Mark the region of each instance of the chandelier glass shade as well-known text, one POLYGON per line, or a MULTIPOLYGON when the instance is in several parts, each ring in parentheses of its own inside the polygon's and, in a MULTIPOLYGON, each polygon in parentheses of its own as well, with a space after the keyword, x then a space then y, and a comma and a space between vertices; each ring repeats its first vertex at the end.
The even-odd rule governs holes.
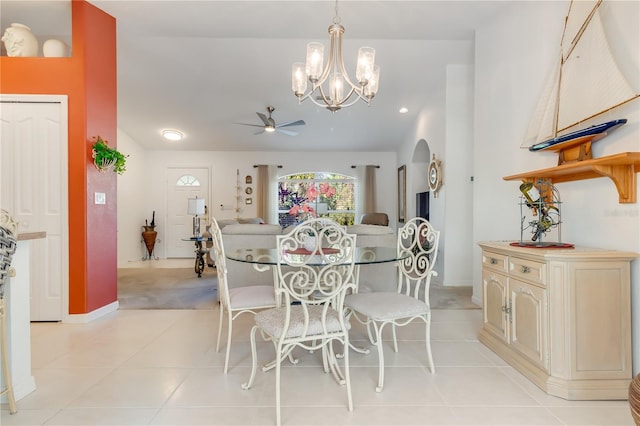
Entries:
POLYGON ((363 47, 359 48, 356 70, 356 84, 353 83, 345 69, 342 52, 342 37, 344 33, 344 28, 340 23, 336 0, 335 15, 332 25, 328 29, 330 39, 328 60, 324 68, 324 44, 312 42, 307 45, 306 63, 294 63, 292 69, 292 90, 301 103, 308 98, 316 105, 324 107, 333 112, 352 105, 361 100, 369 105, 378 90, 380 68, 375 63, 375 49, 370 47, 363 47))

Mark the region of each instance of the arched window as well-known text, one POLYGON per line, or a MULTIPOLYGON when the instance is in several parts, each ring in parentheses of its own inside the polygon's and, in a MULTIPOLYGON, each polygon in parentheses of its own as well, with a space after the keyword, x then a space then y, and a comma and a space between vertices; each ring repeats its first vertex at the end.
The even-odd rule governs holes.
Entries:
POLYGON ((176 186, 189 186, 196 187, 201 185, 199 181, 195 176, 189 175, 182 175, 176 182, 176 186))
POLYGON ((326 172, 304 172, 281 177, 278 181, 278 216, 279 224, 284 227, 300 222, 310 217, 327 217, 343 225, 351 225, 355 223, 355 178, 341 174, 326 172))

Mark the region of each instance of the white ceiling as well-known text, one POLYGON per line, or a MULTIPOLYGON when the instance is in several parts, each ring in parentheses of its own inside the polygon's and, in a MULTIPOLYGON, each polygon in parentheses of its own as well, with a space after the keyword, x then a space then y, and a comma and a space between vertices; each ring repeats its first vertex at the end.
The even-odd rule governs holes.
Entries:
MULTIPOLYGON (((307 101, 300 105, 291 91, 291 64, 304 61, 307 42, 318 41, 328 45, 327 29, 334 16, 334 1, 160 1, 152 0, 130 1, 92 0, 93 4, 116 18, 118 55, 118 127, 147 149, 197 150, 394 151, 412 128, 418 113, 429 98, 443 90, 446 64, 473 64, 474 29, 518 2, 498 1, 397 1, 339 1, 339 14, 345 29, 344 54, 347 70, 353 75, 358 47, 366 45, 376 48, 376 63, 381 66, 380 88, 370 107, 360 103, 333 114, 307 101), (303 119, 307 126, 287 128, 300 133, 293 137, 277 133, 254 134, 259 128, 234 124, 238 122, 260 124, 257 112, 265 112, 268 105, 275 106, 274 117, 277 123, 303 119), (187 137, 180 143, 164 142, 159 133, 166 128, 180 129, 187 137), (410 113, 402 115, 397 112, 401 106, 408 106, 410 113)), ((41 41, 53 36, 70 42, 70 1, 19 1, 1 0, 2 29, 12 22, 27 24, 41 41)))

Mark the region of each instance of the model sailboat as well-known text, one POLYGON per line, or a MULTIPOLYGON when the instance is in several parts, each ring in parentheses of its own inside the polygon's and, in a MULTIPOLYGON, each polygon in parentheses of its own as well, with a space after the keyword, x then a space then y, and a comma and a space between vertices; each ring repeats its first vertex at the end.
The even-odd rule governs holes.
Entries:
POLYGON ((600 11, 603 0, 595 1, 572 1, 565 22, 560 49, 559 63, 541 98, 535 111, 523 145, 531 151, 550 150, 559 152, 559 164, 592 158, 591 143, 603 138, 609 133, 627 122, 625 118, 615 118, 589 127, 573 130, 588 120, 611 113, 613 109, 640 97, 640 93, 631 86, 621 71, 614 58, 608 41, 600 11))

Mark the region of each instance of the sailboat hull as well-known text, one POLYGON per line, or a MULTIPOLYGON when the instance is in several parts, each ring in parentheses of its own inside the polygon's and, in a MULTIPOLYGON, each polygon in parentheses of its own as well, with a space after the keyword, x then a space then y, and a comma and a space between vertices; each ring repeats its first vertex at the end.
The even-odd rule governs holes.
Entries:
POLYGON ((627 119, 618 119, 595 125, 558 137, 549 139, 535 144, 529 147, 529 151, 539 151, 544 150, 559 151, 588 142, 594 142, 606 136, 611 131, 621 126, 627 122, 627 119))

